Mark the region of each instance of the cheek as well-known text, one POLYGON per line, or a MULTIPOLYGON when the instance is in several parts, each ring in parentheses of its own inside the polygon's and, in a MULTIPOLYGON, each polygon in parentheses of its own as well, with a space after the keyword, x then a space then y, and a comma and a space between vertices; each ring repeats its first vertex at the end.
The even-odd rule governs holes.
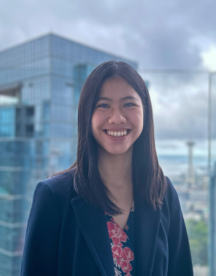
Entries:
POLYGON ((95 115, 94 117, 94 113, 92 116, 91 123, 92 133, 94 137, 95 135, 95 131, 97 123, 96 124, 97 121, 95 115))
POLYGON ((143 129, 144 121, 144 116, 142 111, 141 109, 138 113, 137 111, 135 115, 134 113, 133 119, 132 117, 133 123, 137 128, 142 129, 143 129))
POLYGON ((94 112, 92 116, 91 122, 92 132, 94 136, 96 135, 97 131, 100 127, 101 123, 101 116, 102 115, 98 114, 98 112, 94 112))
POLYGON ((142 112, 141 121, 142 122, 141 124, 142 130, 144 126, 144 118, 145 120, 144 115, 142 112))
POLYGON ((144 112, 143 107, 140 111, 139 117, 140 123, 140 128, 143 129, 144 125, 144 112))
POLYGON ((143 114, 141 111, 139 115, 138 113, 135 119, 134 117, 134 123, 136 127, 137 132, 136 130, 136 132, 138 136, 140 136, 143 130, 144 125, 144 121, 143 114))

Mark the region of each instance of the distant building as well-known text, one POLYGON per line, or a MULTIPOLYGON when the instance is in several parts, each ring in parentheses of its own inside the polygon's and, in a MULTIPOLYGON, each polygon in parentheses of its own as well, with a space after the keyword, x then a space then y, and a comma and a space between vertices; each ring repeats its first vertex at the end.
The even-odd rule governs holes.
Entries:
POLYGON ((188 171, 187 182, 189 187, 195 186, 194 185, 195 179, 194 179, 193 162, 193 146, 196 144, 192 141, 188 141, 187 143, 188 149, 188 171))
POLYGON ((32 198, 32 194, 37 182, 46 178, 56 172, 67 168, 72 165, 76 158, 77 138, 77 109, 81 88, 86 78, 93 69, 101 63, 109 60, 124 61, 137 69, 137 63, 72 41, 55 35, 49 34, 4 51, 0 52, 0 211, 0 276, 18 276, 20 267, 26 223, 32 198))

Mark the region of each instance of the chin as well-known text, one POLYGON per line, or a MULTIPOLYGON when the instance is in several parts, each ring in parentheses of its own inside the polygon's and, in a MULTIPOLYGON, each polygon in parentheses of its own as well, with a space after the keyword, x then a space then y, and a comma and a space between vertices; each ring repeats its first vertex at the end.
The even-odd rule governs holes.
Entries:
POLYGON ((121 155, 127 154, 129 151, 129 149, 118 149, 106 150, 105 148, 105 150, 108 154, 116 156, 121 155))
POLYGON ((126 154, 126 152, 109 152, 109 154, 114 156, 118 156, 126 154))

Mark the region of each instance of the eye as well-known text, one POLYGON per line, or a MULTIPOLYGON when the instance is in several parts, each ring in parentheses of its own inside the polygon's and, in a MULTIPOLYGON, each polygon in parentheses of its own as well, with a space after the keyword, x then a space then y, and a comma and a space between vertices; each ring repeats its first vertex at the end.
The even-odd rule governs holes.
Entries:
POLYGON ((136 105, 133 103, 127 103, 123 106, 127 107, 131 107, 136 105))
POLYGON ((97 107, 102 108, 109 108, 109 105, 104 103, 97 105, 97 107))

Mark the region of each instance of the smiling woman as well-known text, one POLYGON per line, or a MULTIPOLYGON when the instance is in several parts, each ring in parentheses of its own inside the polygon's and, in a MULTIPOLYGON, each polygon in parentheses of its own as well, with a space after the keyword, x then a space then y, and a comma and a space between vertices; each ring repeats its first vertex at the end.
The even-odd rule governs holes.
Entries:
POLYGON ((100 275, 107 276, 130 276, 134 275, 161 276, 189 276, 193 275, 189 244, 186 230, 177 194, 170 180, 164 176, 158 162, 155 146, 152 108, 148 91, 142 77, 127 63, 111 61, 100 64, 88 77, 81 91, 78 113, 78 138, 77 159, 74 165, 68 169, 38 184, 35 190, 33 202, 28 222, 21 274, 23 276, 72 276, 100 275))

